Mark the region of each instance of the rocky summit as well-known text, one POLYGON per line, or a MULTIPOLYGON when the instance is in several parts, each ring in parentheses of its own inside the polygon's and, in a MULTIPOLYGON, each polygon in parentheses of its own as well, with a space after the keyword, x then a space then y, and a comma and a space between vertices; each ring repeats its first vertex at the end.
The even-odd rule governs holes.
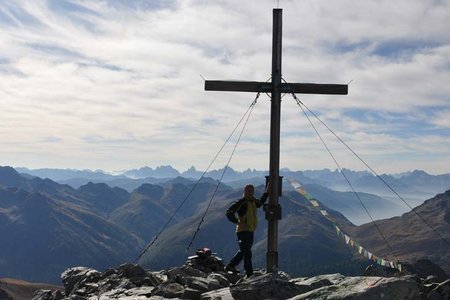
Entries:
POLYGON ((446 300, 450 299, 450 280, 431 275, 424 279, 410 272, 396 273, 379 272, 387 277, 375 276, 376 272, 373 268, 367 273, 371 276, 357 276, 349 277, 339 274, 331 274, 312 277, 292 278, 284 272, 268 273, 256 270, 254 275, 248 278, 243 277, 238 274, 224 272, 222 261, 213 255, 208 257, 191 257, 183 266, 161 271, 155 271, 145 270, 137 264, 124 264, 114 269, 108 269, 102 272, 89 268, 81 267, 71 268, 62 273, 61 278, 64 285, 65 291, 39 290, 34 295, 33 300, 98 300, 119 299, 130 300, 153 299, 185 299, 218 300, 236 299, 249 300, 274 299, 345 299, 360 300, 382 299, 386 300, 411 299, 420 299, 446 300))

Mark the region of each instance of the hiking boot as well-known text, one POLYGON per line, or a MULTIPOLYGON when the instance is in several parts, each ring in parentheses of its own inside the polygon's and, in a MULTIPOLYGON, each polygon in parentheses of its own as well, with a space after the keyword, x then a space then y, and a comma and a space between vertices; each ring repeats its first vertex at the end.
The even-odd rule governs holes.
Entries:
POLYGON ((225 271, 235 273, 239 273, 239 272, 235 267, 234 265, 229 264, 225 266, 225 271))

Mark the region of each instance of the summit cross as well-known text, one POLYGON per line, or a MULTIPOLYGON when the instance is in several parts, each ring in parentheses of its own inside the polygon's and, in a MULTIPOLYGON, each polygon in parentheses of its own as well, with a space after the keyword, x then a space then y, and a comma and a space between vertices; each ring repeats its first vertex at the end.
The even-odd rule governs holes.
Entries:
POLYGON ((271 93, 271 112, 270 135, 269 189, 269 201, 267 206, 265 206, 265 216, 268 221, 267 254, 267 272, 275 272, 278 268, 278 222, 281 218, 281 207, 279 203, 279 197, 281 194, 281 180, 279 174, 280 138, 281 93, 320 94, 348 95, 348 85, 336 84, 292 83, 282 83, 282 9, 273 9, 272 63, 272 73, 271 82, 241 81, 231 81, 209 80, 205 80, 205 91, 223 91, 267 93, 271 93))

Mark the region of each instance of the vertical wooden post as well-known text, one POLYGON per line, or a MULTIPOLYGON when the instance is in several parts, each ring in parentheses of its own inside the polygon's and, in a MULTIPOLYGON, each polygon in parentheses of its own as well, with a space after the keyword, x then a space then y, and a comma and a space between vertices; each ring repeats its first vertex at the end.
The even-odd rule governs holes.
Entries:
POLYGON ((279 214, 280 209, 278 200, 279 196, 279 168, 280 146, 280 128, 281 100, 282 52, 282 9, 273 9, 273 32, 272 55, 272 88, 270 136, 270 149, 269 180, 270 185, 269 194, 269 202, 266 208, 266 218, 268 222, 267 253, 267 272, 274 272, 278 267, 278 235, 277 237, 279 214))
POLYGON ((267 253, 267 272, 275 272, 278 268, 278 222, 281 218, 281 207, 279 204, 279 197, 281 194, 281 179, 279 175, 280 141, 281 97, 281 93, 325 94, 332 94, 347 95, 349 86, 338 84, 291 83, 282 83, 282 9, 273 9, 272 71, 272 81, 270 84, 266 82, 246 81, 229 81, 209 80, 205 81, 205 90, 216 91, 229 91, 246 92, 271 93, 271 110, 270 143, 269 182, 270 186, 269 193, 269 200, 268 204, 265 208, 265 215, 268 222, 267 253))

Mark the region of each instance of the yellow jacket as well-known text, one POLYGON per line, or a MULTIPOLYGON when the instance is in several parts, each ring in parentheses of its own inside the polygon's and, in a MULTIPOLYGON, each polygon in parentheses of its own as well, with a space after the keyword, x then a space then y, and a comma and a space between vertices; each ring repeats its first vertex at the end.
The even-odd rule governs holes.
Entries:
POLYGON ((268 195, 267 193, 264 193, 260 200, 253 197, 249 198, 244 197, 234 203, 227 209, 226 214, 228 219, 233 223, 237 224, 236 228, 236 232, 248 231, 252 232, 256 230, 258 222, 257 213, 257 208, 261 207, 267 199, 268 195), (237 212, 237 218, 235 217, 237 212))

